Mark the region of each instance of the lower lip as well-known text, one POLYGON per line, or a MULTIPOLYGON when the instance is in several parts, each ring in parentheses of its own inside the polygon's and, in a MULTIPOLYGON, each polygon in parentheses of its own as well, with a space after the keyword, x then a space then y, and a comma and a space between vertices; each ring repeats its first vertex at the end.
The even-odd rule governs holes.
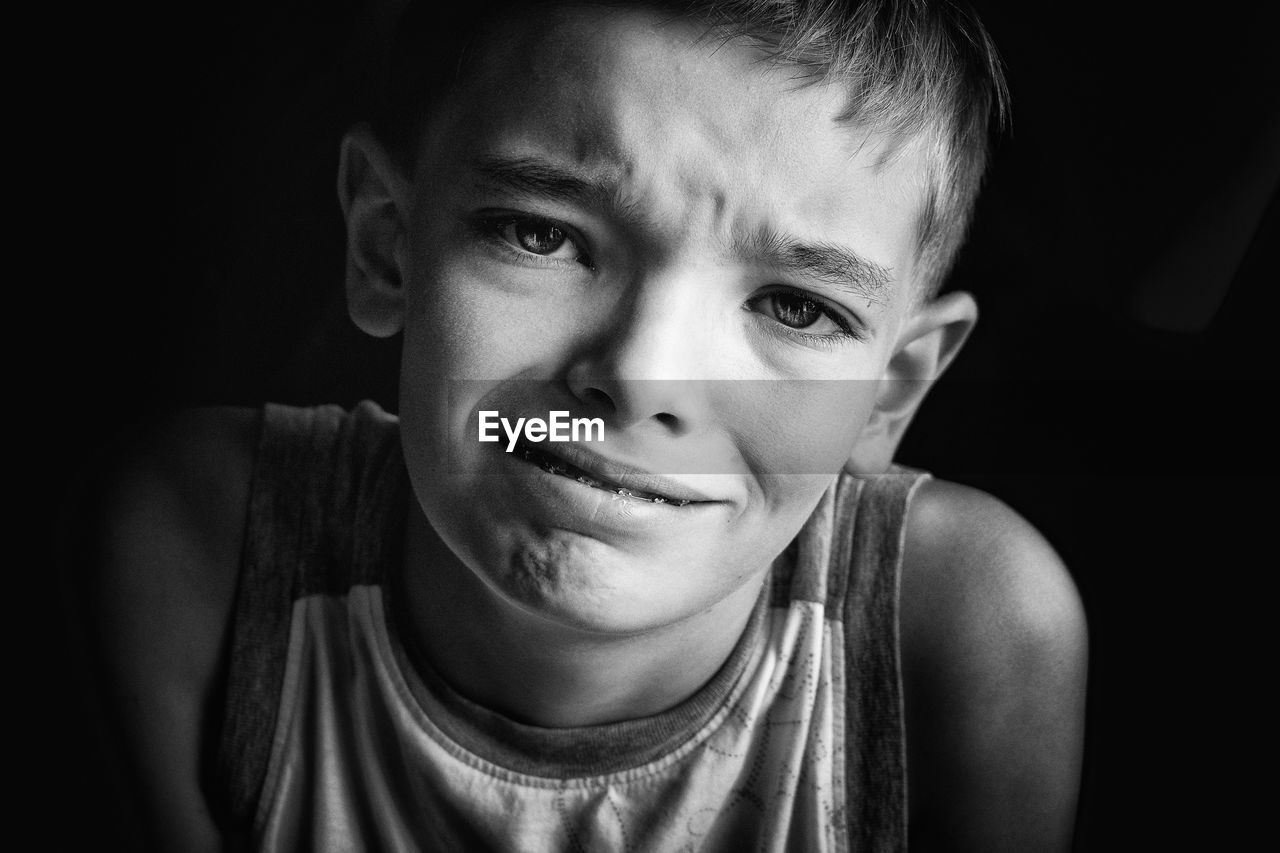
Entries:
POLYGON ((504 454, 504 473, 509 475, 513 489, 520 497, 533 500, 552 523, 569 527, 588 519, 593 528, 601 525, 627 532, 667 526, 685 519, 699 517, 719 502, 701 501, 678 507, 670 503, 656 503, 580 483, 564 475, 550 472, 517 453, 504 454))
POLYGON ((599 489, 616 495, 654 504, 668 504, 676 508, 687 506, 695 501, 688 499, 665 498, 656 494, 629 489, 620 485, 609 485, 584 470, 575 468, 565 460, 550 452, 522 444, 516 447, 515 452, 521 455, 523 460, 539 467, 548 473, 565 477, 587 487, 599 489))

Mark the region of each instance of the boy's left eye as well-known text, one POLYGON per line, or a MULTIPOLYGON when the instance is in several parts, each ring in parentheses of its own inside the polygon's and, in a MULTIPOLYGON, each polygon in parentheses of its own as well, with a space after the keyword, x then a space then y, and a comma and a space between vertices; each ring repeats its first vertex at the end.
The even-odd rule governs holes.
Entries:
POLYGON ((822 317, 822 307, 814 300, 798 294, 782 292, 773 294, 769 298, 769 303, 773 314, 778 321, 792 328, 802 329, 810 327, 822 317))
POLYGON ((852 331, 848 322, 826 304, 801 292, 789 290, 777 290, 752 299, 752 307, 790 329, 817 335, 851 335, 852 331))

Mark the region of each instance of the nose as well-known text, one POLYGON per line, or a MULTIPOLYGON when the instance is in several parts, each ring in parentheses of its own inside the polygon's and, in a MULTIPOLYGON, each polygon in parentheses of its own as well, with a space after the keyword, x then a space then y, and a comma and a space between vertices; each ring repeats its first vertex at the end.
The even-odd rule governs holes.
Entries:
POLYGON ((568 386, 576 398, 594 411, 603 411, 619 430, 650 421, 674 436, 690 431, 706 411, 705 375, 708 367, 710 340, 708 324, 712 313, 703 303, 706 289, 697 287, 695 282, 668 276, 633 285, 626 298, 618 302, 592 338, 575 355, 567 373, 568 386))

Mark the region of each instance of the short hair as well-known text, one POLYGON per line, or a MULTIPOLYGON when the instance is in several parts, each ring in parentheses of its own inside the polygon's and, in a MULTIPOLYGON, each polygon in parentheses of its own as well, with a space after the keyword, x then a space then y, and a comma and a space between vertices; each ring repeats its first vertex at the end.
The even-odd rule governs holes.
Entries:
POLYGON ((485 26, 499 11, 554 6, 646 6, 705 23, 708 37, 726 40, 744 39, 763 50, 771 62, 801 70, 800 80, 844 83, 848 88, 848 106, 838 119, 887 133, 896 148, 909 141, 923 142, 926 157, 925 198, 917 223, 917 299, 924 301, 939 293, 966 236, 987 163, 992 129, 1002 130, 1007 124, 1009 94, 996 48, 972 8, 960 0, 652 0, 631 4, 596 0, 549 0, 519 3, 508 0, 473 0, 441 7, 411 2, 398 25, 372 119, 373 129, 400 165, 412 171, 429 109, 464 77, 482 44, 485 26))

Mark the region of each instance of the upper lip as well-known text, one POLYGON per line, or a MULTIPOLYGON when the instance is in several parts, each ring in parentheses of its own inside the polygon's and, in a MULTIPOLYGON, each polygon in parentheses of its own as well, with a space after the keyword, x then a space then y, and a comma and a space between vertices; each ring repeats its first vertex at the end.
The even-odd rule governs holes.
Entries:
POLYGON ((652 493, 671 499, 695 502, 713 502, 717 500, 696 489, 671 477, 647 472, 631 464, 609 459, 596 452, 572 443, 558 443, 554 445, 541 443, 527 445, 549 456, 558 457, 599 480, 609 482, 630 490, 652 493))

